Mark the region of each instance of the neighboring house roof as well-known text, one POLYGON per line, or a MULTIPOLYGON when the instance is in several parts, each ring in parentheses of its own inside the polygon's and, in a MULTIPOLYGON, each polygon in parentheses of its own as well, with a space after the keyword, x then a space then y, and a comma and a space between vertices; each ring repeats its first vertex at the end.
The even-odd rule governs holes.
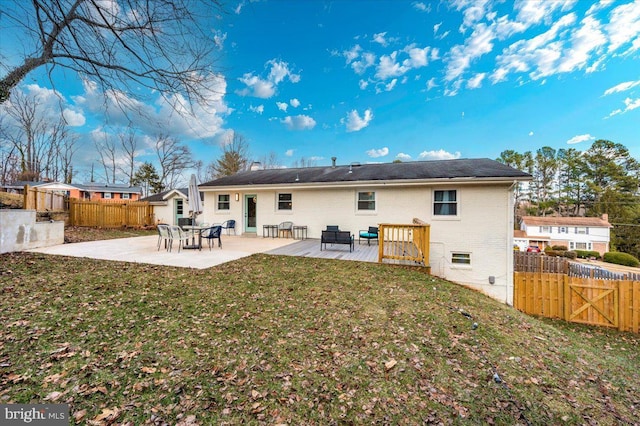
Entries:
POLYGON ((139 186, 131 186, 124 184, 87 183, 83 184, 77 184, 73 183, 69 184, 53 181, 41 181, 37 182, 29 181, 16 181, 11 184, 6 186, 7 188, 22 189, 26 185, 33 187, 52 187, 69 189, 73 189, 73 188, 89 192, 105 192, 128 193, 142 193, 142 188, 139 186))
POLYGON ((231 176, 226 176, 200 185, 200 188, 215 187, 255 185, 310 184, 322 184, 388 181, 409 182, 431 180, 435 181, 476 179, 499 180, 532 180, 530 175, 491 159, 459 159, 453 160, 424 161, 389 163, 299 168, 269 169, 240 172, 231 176))
POLYGON ((523 239, 527 238, 527 235, 525 231, 523 230, 514 230, 514 238, 523 238, 523 239))
MULTIPOLYGON (((155 194, 145 197, 140 199, 140 201, 145 201, 155 203, 163 202, 170 198, 174 194, 182 198, 188 199, 188 188, 174 188, 176 189, 171 189, 155 194)), ((200 197, 203 202, 204 200, 204 194, 200 191, 200 197)))
POLYGON ((525 216, 520 220, 528 226, 569 226, 592 227, 603 227, 610 228, 612 227, 607 218, 597 217, 547 217, 525 216))
POLYGON ((104 192, 127 193, 142 193, 142 188, 139 186, 130 186, 126 184, 117 184, 95 183, 88 183, 84 184, 72 184, 80 189, 91 192, 104 192))
POLYGON ((173 192, 179 195, 184 198, 188 198, 188 188, 178 188, 174 189, 170 189, 156 194, 150 195, 141 199, 140 201, 159 202, 166 201, 173 192))

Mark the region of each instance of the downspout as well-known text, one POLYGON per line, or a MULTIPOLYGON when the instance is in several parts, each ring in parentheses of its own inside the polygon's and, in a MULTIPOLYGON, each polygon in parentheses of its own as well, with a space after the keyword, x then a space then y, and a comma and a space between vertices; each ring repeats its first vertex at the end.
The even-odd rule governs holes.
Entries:
MULTIPOLYGON (((519 181, 514 180, 512 184, 508 189, 508 193, 510 208, 509 210, 514 213, 513 215, 513 222, 507 219, 508 234, 507 249, 509 254, 507 257, 507 262, 506 269, 507 273, 506 294, 505 303, 510 306, 513 306, 513 300, 514 282, 513 273, 514 275, 513 266, 513 237, 515 218, 515 201, 513 197, 513 190, 519 181), (509 293, 511 287, 512 303, 509 305, 509 293)), ((508 215, 512 215, 509 212, 508 215)))

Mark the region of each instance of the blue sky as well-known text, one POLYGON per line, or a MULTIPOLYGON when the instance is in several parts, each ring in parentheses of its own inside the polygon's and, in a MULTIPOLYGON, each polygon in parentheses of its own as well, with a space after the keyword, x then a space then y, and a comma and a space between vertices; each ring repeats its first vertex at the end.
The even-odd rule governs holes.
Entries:
MULTIPOLYGON (((295 1, 277 0, 227 3, 228 12, 211 25, 216 35, 219 79, 213 106, 197 109, 196 118, 179 118, 159 101, 142 106, 170 133, 189 145, 197 158, 207 163, 220 157, 219 144, 233 131, 247 139, 252 157, 258 159, 274 152, 281 166, 290 167, 302 158, 318 166, 330 164, 334 155, 339 164, 484 157, 495 158, 507 148, 522 152, 546 146, 586 150, 595 139, 607 139, 627 146, 635 158, 640 158, 640 1, 502 1, 482 0, 428 1, 295 1)), ((91 139, 104 130, 103 124, 122 125, 128 121, 115 110, 105 118, 100 94, 89 83, 68 74, 54 87, 65 97, 67 114, 86 147, 81 156, 86 165, 92 160, 91 139)), ((52 94, 43 72, 35 72, 24 82, 23 90, 52 94)), ((133 122, 143 139, 151 140, 159 125, 134 116, 133 122)), ((12 43, 3 36, 2 53, 11 60, 12 43)))

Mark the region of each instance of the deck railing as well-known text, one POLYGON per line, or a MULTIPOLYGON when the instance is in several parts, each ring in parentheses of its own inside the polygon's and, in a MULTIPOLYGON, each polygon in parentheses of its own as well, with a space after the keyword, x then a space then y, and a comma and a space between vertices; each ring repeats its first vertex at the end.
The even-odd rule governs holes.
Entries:
POLYGON ((424 266, 428 266, 429 259, 430 225, 424 224, 379 224, 379 249, 378 262, 382 263, 385 260, 395 263, 408 264, 416 264, 424 266))

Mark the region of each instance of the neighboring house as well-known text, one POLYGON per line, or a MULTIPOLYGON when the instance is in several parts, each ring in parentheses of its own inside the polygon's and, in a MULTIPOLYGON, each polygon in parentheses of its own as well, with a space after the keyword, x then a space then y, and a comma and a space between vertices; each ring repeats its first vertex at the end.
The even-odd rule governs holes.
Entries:
POLYGON ((74 199, 82 199, 95 200, 106 199, 127 200, 136 201, 140 199, 142 192, 142 187, 133 187, 123 184, 106 184, 102 183, 74 184, 69 184, 58 182, 41 182, 19 181, 6 186, 5 189, 9 192, 21 194, 24 192, 24 186, 28 185, 31 187, 54 192, 62 194, 74 199))
MULTIPOLYGON (((178 188, 169 190, 140 199, 149 202, 154 208, 155 223, 164 223, 172 225, 177 225, 180 218, 189 217, 188 194, 188 188, 178 188)), ((203 223, 202 214, 196 219, 198 223, 203 223)), ((203 193, 201 192, 201 199, 203 199, 203 193)), ((203 210, 204 208, 204 200, 203 202, 203 210)))
POLYGON ((201 220, 211 223, 220 223, 229 219, 235 219, 237 232, 262 236, 263 225, 272 225, 287 221, 308 227, 308 238, 319 238, 326 225, 335 225, 357 235, 358 231, 381 223, 408 224, 416 217, 430 224, 430 265, 433 274, 473 287, 511 305, 513 294, 513 189, 517 182, 532 180, 530 175, 490 159, 471 159, 336 166, 334 158, 333 166, 287 169, 252 170, 221 178, 200 185, 206 203, 201 220))
POLYGON ((570 250, 584 250, 597 251, 602 255, 609 251, 611 225, 608 221, 608 215, 603 213, 602 217, 547 217, 525 216, 521 219, 520 226, 521 233, 519 241, 527 241, 520 247, 525 250, 527 245, 538 245, 543 251, 546 246, 565 246, 570 250))

